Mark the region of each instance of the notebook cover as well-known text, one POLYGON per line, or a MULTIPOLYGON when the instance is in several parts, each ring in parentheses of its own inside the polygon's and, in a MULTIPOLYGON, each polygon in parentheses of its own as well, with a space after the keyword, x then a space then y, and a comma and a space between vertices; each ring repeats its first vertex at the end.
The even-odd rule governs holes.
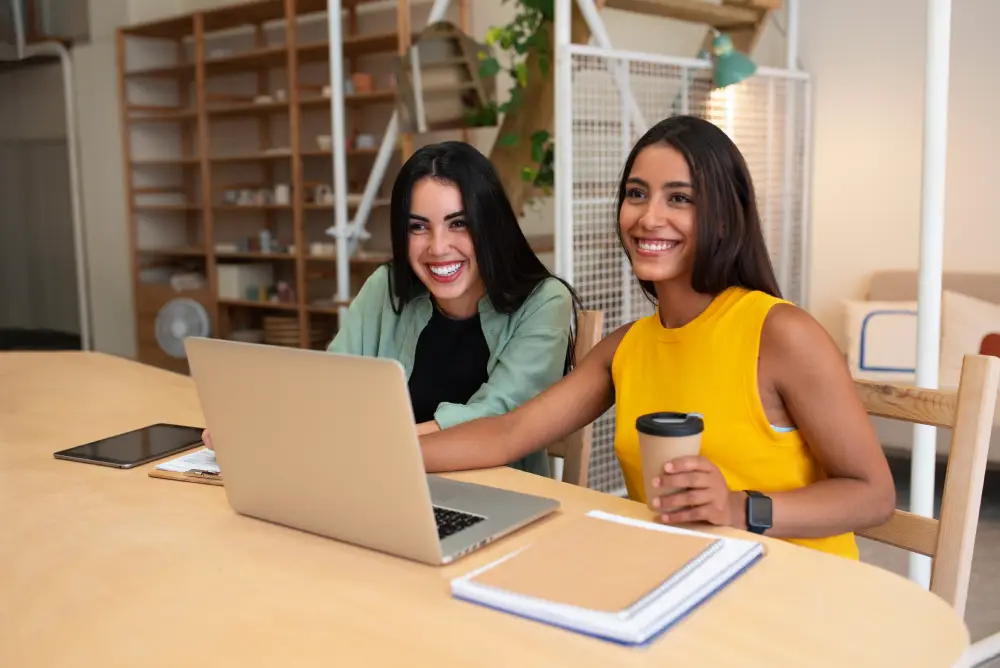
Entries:
POLYGON ((526 596, 600 612, 617 613, 629 608, 672 577, 716 543, 715 538, 663 532, 587 516, 571 517, 516 555, 472 578, 471 582, 526 596))

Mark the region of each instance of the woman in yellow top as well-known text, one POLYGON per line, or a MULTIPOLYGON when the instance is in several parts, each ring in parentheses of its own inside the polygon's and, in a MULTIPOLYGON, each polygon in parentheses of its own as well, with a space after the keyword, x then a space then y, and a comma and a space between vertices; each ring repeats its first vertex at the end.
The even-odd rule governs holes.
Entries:
POLYGON ((638 141, 625 164, 618 194, 618 236, 644 291, 658 304, 656 314, 621 327, 601 341, 574 371, 541 394, 505 415, 477 420, 420 438, 426 467, 431 472, 490 467, 512 462, 589 424, 614 405, 616 413, 615 449, 631 498, 644 502, 636 420, 642 414, 663 411, 699 413, 705 418, 700 455, 668 461, 654 487, 682 490, 653 500, 663 523, 705 522, 747 529, 850 558, 858 558, 853 531, 885 522, 893 511, 895 499, 892 475, 841 354, 823 328, 808 313, 781 299, 762 235, 751 176, 738 149, 717 126, 695 117, 675 116, 656 124, 638 141))

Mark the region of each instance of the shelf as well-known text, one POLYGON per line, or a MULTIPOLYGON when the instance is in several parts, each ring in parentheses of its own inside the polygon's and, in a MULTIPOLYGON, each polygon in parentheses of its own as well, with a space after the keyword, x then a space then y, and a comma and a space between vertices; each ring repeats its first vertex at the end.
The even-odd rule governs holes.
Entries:
POLYGON ((124 33, 131 36, 151 38, 179 40, 194 35, 194 24, 193 17, 189 15, 165 20, 133 25, 123 28, 124 33))
POLYGON ((184 121, 193 121, 197 120, 197 114, 196 110, 190 109, 181 109, 177 110, 165 109, 161 111, 146 111, 137 113, 133 112, 128 115, 128 122, 132 124, 149 123, 164 123, 184 121))
POLYGON ((213 210, 222 211, 258 211, 281 210, 291 210, 292 205, 288 204, 243 205, 216 204, 212 206, 213 210))
MULTIPOLYGON (((204 22, 204 28, 206 32, 214 32, 272 21, 280 20, 285 18, 285 8, 283 0, 257 0, 233 4, 203 12, 204 22)), ((327 6, 327 0, 298 0, 294 3, 297 16, 321 12, 325 13, 327 6)))
POLYGON ((193 204, 137 204, 133 205, 133 212, 168 212, 191 211, 199 211, 202 209, 201 205, 193 204))
MULTIPOLYGON (((305 203, 302 207, 306 210, 324 210, 329 211, 334 208, 334 204, 318 203, 305 203)), ((361 202, 361 195, 348 195, 348 208, 357 208, 361 202)), ((389 206, 390 202, 389 198, 377 198, 373 201, 372 208, 389 206)))
MULTIPOLYGON (((262 317, 283 315, 304 326, 310 321, 335 332, 341 304, 329 286, 339 280, 337 255, 312 255, 314 234, 330 225, 336 205, 305 202, 313 182, 328 180, 334 153, 320 150, 314 135, 330 133, 331 99, 320 94, 331 47, 325 31, 328 0, 220 0, 228 5, 119 29, 117 40, 124 162, 130 174, 125 180, 133 286, 138 297, 136 334, 139 356, 162 363, 164 357, 156 344, 152 315, 175 295, 163 276, 184 272, 197 272, 205 280, 198 297, 213 318, 213 335, 225 338, 234 329, 257 326, 262 317), (286 302, 268 301, 264 294, 230 292, 236 299, 219 298, 220 279, 238 264, 246 264, 247 274, 261 273, 260 280, 288 282, 296 298, 286 302), (272 189, 277 183, 288 184, 290 204, 237 205, 226 189, 272 189), (238 230, 248 235, 265 225, 280 228, 283 245, 263 246, 284 252, 261 252, 256 244, 232 244, 238 230), (154 277, 164 288, 155 292, 142 287, 154 277), (288 30, 291 14, 310 17, 288 30), (275 99, 276 87, 288 92, 283 100, 275 99), (271 101, 256 102, 257 95, 271 93, 271 101)), ((394 13, 416 9, 402 0, 339 0, 348 31, 333 48, 368 73, 391 68, 409 29, 397 34, 396 25, 410 25, 394 13), (352 34, 354 8, 379 4, 380 23, 368 34, 352 34)), ((343 96, 352 121, 392 112, 400 92, 392 88, 382 87, 343 96)), ((349 260, 349 294, 355 292, 371 272, 391 258, 389 252, 360 252, 349 260)), ((349 183, 364 183, 381 147, 381 139, 372 147, 346 150, 349 183)), ((364 198, 360 192, 349 192, 337 204, 346 204, 352 218, 364 198)), ((389 198, 373 198, 373 226, 385 215, 389 198)), ((394 159, 412 148, 409 135, 404 134, 390 152, 394 159)), ((459 66, 462 59, 444 55, 427 67, 459 66)), ((320 346, 305 333, 289 344, 315 348, 320 346)), ((428 94, 449 94, 454 86, 425 89, 428 94)), ((334 240, 324 235, 323 251, 334 240)), ((388 244, 373 242, 380 250, 388 244)))
POLYGON ((199 165, 201 160, 199 157, 176 157, 172 158, 166 158, 144 159, 132 160, 130 164, 134 167, 160 167, 183 166, 190 166, 199 165))
MULTIPOLYGON (((300 151, 300 154, 304 158, 332 158, 332 151, 312 150, 300 151)), ((356 149, 349 149, 345 152, 348 157, 357 156, 375 156, 378 152, 377 148, 367 149, 369 148, 360 149, 354 148, 356 149)), ((398 146, 396 150, 398 152, 398 146)))
POLYGON ((166 247, 162 248, 141 248, 137 249, 137 253, 144 255, 166 256, 187 257, 204 257, 206 254, 204 250, 199 248, 193 248, 177 247, 173 248, 166 247))
POLYGON ((270 302, 244 300, 220 299, 217 301, 221 305, 233 307, 253 308, 274 310, 293 311, 298 311, 298 304, 294 303, 270 302))
POLYGON ((229 73, 233 73, 247 70, 282 67, 287 64, 287 48, 283 44, 220 57, 205 59, 205 71, 207 76, 229 73))
MULTIPOLYGON (((346 107, 358 107, 377 104, 394 104, 396 100, 396 91, 393 89, 382 89, 369 92, 360 93, 344 94, 344 101, 346 107)), ((299 98, 299 106, 303 108, 309 108, 313 107, 329 109, 330 103, 330 99, 326 97, 318 96, 299 98)))
POLYGON ((283 260, 287 261, 296 259, 295 254, 274 252, 273 253, 257 252, 252 251, 248 252, 215 251, 215 257, 219 259, 244 259, 265 261, 274 260, 283 260))
POLYGON ((206 112, 208 116, 212 117, 268 115, 282 112, 287 113, 291 107, 287 100, 285 101, 279 101, 260 103, 253 102, 224 105, 219 105, 207 107, 206 112))
MULTIPOLYGON (((328 315, 339 315, 339 306, 323 306, 309 305, 307 308, 310 313, 328 315)), ((348 306, 348 304, 343 304, 343 306, 348 306)), ((341 302, 333 302, 338 304, 341 302)))
POLYGON ((124 76, 129 79, 142 78, 168 78, 181 77, 194 78, 194 65, 191 63, 177 63, 177 64, 127 71, 124 76))
MULTIPOLYGON (((364 265, 378 265, 383 264, 391 259, 391 254, 387 253, 367 253, 355 256, 349 259, 351 264, 364 265)), ((305 258, 311 262, 326 263, 334 263, 338 261, 336 255, 307 255, 305 258)))
POLYGON ((275 160, 286 160, 291 158, 291 151, 282 151, 280 152, 264 152, 240 155, 222 156, 214 156, 209 159, 210 162, 219 164, 253 162, 275 160))

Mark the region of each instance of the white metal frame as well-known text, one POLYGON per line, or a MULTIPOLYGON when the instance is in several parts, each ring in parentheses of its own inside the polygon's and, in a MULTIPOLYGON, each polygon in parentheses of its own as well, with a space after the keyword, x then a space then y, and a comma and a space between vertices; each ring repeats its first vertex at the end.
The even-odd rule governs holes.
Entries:
MULTIPOLYGON (((668 65, 681 68, 683 79, 691 70, 711 70, 713 66, 711 60, 653 54, 563 42, 556 41, 556 128, 569 128, 572 124, 572 97, 571 60, 574 55, 598 57, 621 61, 627 67, 629 61, 668 65)), ((572 218, 573 153, 571 141, 556 141, 555 188, 555 256, 557 273, 571 283, 573 279, 573 238, 572 225, 561 223, 572 218)), ((804 181, 808 187, 811 171, 809 163, 811 159, 811 78, 808 73, 798 70, 792 71, 778 68, 758 67, 755 77, 801 81, 806 82, 804 130, 804 181)), ((792 197, 783 198, 783 237, 789 239, 793 220, 792 197)), ((802 279, 809 267, 807 224, 803 228, 802 279)), ((802 221, 808 220, 811 203, 806 186, 801 205, 802 221)), ((556 22, 560 20, 559 8, 573 0, 557 0, 556 22)), ((787 279, 793 267, 789 264, 779 272, 787 279)), ((786 141, 786 152, 792 153, 795 141, 786 141)), ((566 34, 562 35, 557 22, 556 37, 569 38, 566 34)), ((807 299, 805 279, 801 299, 807 299)), ((783 258, 790 256, 783 241, 783 258)), ((687 111, 687 100, 682 98, 683 111, 687 111)), ((785 182, 792 180, 787 173, 785 182)), ((593 0, 577 0, 584 3, 593 0)))

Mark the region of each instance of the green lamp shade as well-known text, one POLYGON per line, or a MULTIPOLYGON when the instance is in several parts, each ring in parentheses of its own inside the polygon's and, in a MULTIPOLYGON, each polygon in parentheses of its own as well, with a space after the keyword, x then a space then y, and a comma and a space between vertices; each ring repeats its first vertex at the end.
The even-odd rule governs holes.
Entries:
POLYGON ((715 56, 714 83, 716 87, 721 88, 741 82, 756 73, 757 66, 750 58, 734 49, 731 39, 728 35, 720 33, 713 39, 713 49, 715 56))

